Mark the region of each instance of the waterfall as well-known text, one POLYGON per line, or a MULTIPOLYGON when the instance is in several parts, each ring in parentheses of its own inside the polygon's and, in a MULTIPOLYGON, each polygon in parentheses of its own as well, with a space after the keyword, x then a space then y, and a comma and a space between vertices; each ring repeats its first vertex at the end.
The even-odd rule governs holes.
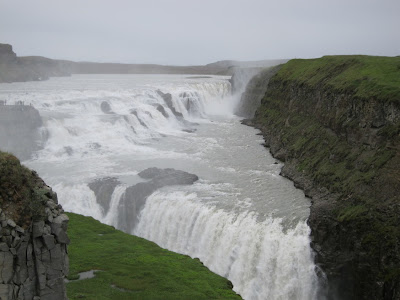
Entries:
POLYGON ((297 224, 295 228, 284 230, 281 219, 267 218, 261 221, 257 220, 257 216, 254 212, 232 213, 215 207, 202 204, 196 195, 175 191, 170 193, 158 192, 149 197, 141 214, 140 222, 132 233, 153 241, 165 248, 198 258, 213 271, 231 280, 234 286, 234 290, 241 294, 245 299, 316 299, 318 288, 313 261, 313 256, 309 246, 309 236, 310 230, 304 221, 297 224))
POLYGON ((255 129, 241 125, 238 118, 233 115, 235 99, 231 97, 231 86, 227 77, 213 76, 205 78, 187 77, 180 75, 79 75, 68 78, 54 78, 48 81, 36 83, 16 83, 11 86, 0 85, 0 95, 7 94, 10 101, 23 101, 34 104, 43 119, 42 132, 44 147, 23 164, 37 171, 58 194, 59 201, 65 210, 93 217, 103 222, 118 227, 123 214, 125 219, 135 218, 135 222, 123 222, 126 231, 153 241, 165 248, 199 258, 211 270, 232 280, 235 290, 246 299, 296 299, 301 300, 318 299, 318 284, 309 237, 310 231, 306 223, 310 204, 302 192, 295 189, 292 183, 279 176, 280 164, 275 161, 264 147, 255 129), (151 180, 140 176, 141 172, 151 167, 179 170, 199 179, 195 182, 151 180), (107 199, 98 199, 91 185, 94 181, 99 186, 108 180, 107 199), (130 193, 141 191, 143 197, 126 197, 130 193))

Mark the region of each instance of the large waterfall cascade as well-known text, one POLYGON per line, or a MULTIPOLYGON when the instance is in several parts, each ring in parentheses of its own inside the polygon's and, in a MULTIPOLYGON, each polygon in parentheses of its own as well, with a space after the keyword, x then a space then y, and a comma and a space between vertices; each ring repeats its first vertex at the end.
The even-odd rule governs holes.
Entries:
POLYGON ((151 181, 140 176, 140 172, 151 167, 162 169, 171 168, 197 175, 199 179, 192 184, 175 184, 157 185, 141 198, 134 211, 124 212, 136 220, 126 231, 153 241, 162 247, 198 258, 213 271, 231 280, 235 290, 245 299, 317 299, 318 284, 309 237, 310 230, 306 223, 310 204, 302 192, 294 188, 292 183, 279 175, 281 166, 262 145, 263 141, 255 129, 241 125, 239 119, 232 114, 237 99, 231 96, 229 78, 221 76, 202 77, 177 75, 75 75, 68 78, 54 78, 49 81, 7 84, 0 84, 0 95, 11 103, 16 100, 31 103, 40 113, 44 124, 41 130, 44 147, 24 164, 36 170, 57 193, 65 210, 91 216, 101 221, 118 227, 121 219, 121 206, 131 192, 151 185, 151 181), (106 199, 101 199, 93 185, 99 190, 106 199))

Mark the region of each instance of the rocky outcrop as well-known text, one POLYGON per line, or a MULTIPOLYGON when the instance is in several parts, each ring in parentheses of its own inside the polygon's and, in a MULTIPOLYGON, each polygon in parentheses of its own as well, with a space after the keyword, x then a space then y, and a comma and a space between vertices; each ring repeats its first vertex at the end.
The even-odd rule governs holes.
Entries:
POLYGON ((183 171, 167 168, 168 169, 150 168, 142 171, 138 174, 141 178, 149 180, 148 181, 139 183, 126 189, 125 193, 122 196, 119 208, 118 228, 126 232, 130 233, 139 221, 139 215, 145 204, 148 196, 155 192, 156 190, 166 186, 177 185, 189 185, 198 180, 198 176, 183 171))
POLYGON ((178 112, 175 108, 172 101, 172 95, 169 93, 164 93, 159 90, 157 90, 157 92, 161 97, 163 99, 167 106, 172 112, 178 120, 182 120, 183 118, 183 117, 182 113, 178 112))
POLYGON ((33 172, 21 167, 11 155, 1 154, 0 167, 2 172, 1 179, 0 202, 1 206, 0 213, 0 299, 6 300, 17 299, 54 300, 67 299, 64 279, 68 272, 69 265, 67 247, 69 240, 67 235, 68 217, 64 214, 62 208, 57 201, 57 195, 33 172), (19 174, 8 173, 4 174, 8 170, 19 171, 19 174), (18 187, 18 182, 22 177, 24 185, 18 187), (7 182, 7 178, 15 178, 13 182, 7 182))
POLYGON ((313 199, 308 223, 312 231, 312 246, 316 253, 316 261, 327 277, 327 299, 400 299, 400 200, 400 94, 395 85, 391 85, 390 81, 381 81, 387 76, 400 79, 399 72, 391 67, 397 63, 396 58, 350 57, 329 57, 310 61, 297 60, 289 62, 270 80, 267 90, 253 120, 244 122, 260 128, 264 136, 266 145, 274 156, 285 162, 281 173, 294 181, 295 185, 304 190, 306 195, 313 199))
POLYGON ((110 206, 111 198, 116 186, 120 183, 117 178, 113 177, 108 177, 104 178, 96 179, 88 184, 89 188, 94 192, 96 197, 96 201, 99 203, 103 210, 104 214, 106 214, 109 210, 110 206))
POLYGON ((22 103, 15 105, 4 105, 4 103, 0 103, 0 150, 11 152, 21 160, 25 160, 30 158, 33 152, 41 149, 42 139, 39 129, 42 125, 42 120, 37 110, 33 107, 22 103))
MULTIPOLYGON (((181 112, 177 111, 175 107, 174 106, 172 99, 172 95, 169 93, 163 93, 162 91, 158 90, 157 91, 158 95, 163 99, 167 107, 172 113, 176 118, 176 119, 186 128, 182 130, 190 133, 195 131, 196 129, 192 127, 197 124, 186 120, 181 112)), ((164 116, 169 117, 169 115, 166 111, 164 107, 160 105, 157 105, 157 110, 161 112, 164 116)), ((190 102, 186 101, 186 106, 189 112, 195 110, 195 106, 193 104, 192 107, 193 109, 190 108, 190 102)), ((139 122, 141 122, 140 118, 136 115, 136 118, 137 116, 139 122)), ((184 94, 181 95, 184 96, 184 94)))
POLYGON ((11 45, 7 44, 0 44, 0 61, 3 63, 11 63, 16 62, 17 58, 16 54, 13 52, 12 47, 11 45))

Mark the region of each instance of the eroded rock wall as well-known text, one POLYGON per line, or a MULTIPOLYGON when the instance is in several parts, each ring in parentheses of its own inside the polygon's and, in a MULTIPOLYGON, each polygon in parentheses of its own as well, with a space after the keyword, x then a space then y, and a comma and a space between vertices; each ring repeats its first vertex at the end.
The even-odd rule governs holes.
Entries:
POLYGON ((44 206, 45 217, 41 220, 33 221, 25 229, 18 225, 8 216, 8 212, 4 209, 0 209, 0 299, 5 300, 23 299, 26 300, 54 300, 67 299, 64 279, 68 272, 69 264, 67 247, 69 240, 67 232, 69 218, 63 212, 62 208, 57 202, 57 195, 41 180, 37 177, 37 187, 46 192, 43 196, 48 199, 44 206))
MULTIPOLYGON (((312 198, 311 214, 308 222, 312 231, 312 246, 316 253, 316 261, 327 277, 327 299, 400 299, 400 204, 400 108, 399 101, 388 101, 375 97, 365 98, 357 97, 351 90, 339 91, 322 84, 311 85, 306 83, 274 76, 270 81, 266 92, 253 120, 246 123, 261 129, 268 147, 273 155, 285 163, 281 173, 294 181, 295 185, 304 190, 306 195, 312 198)), ((252 90, 252 94, 257 94, 257 90, 252 90)))

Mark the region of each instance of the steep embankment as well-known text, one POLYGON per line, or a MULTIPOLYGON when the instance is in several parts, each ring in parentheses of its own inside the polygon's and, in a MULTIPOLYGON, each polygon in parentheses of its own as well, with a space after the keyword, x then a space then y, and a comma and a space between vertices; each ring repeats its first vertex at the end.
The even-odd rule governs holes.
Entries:
POLYGON ((312 198, 311 214, 308 222, 312 230, 312 245, 317 255, 317 261, 327 276, 329 284, 328 293, 330 298, 345 299, 400 299, 400 137, 400 57, 332 56, 309 60, 291 60, 270 80, 267 91, 253 121, 255 126, 261 129, 272 154, 286 163, 281 174, 290 178, 312 198))
POLYGON ((36 173, 20 165, 18 159, 11 154, 0 152, 0 299, 6 300, 19 299, 36 299, 37 295, 41 300, 62 299, 67 299, 64 278, 68 271, 68 264, 67 246, 69 239, 66 233, 68 225, 68 218, 63 212, 62 208, 57 201, 57 195, 38 177, 36 173))
POLYGON ((77 281, 70 281, 67 285, 68 296, 70 300, 77 299, 149 299, 153 300, 160 299, 242 299, 232 289, 232 284, 226 279, 209 271, 199 260, 163 249, 152 242, 122 232, 110 226, 104 225, 90 217, 69 213, 70 220, 69 235, 72 241, 69 247, 70 265, 70 274, 69 279, 79 279, 78 272, 96 270, 94 278, 77 281))

